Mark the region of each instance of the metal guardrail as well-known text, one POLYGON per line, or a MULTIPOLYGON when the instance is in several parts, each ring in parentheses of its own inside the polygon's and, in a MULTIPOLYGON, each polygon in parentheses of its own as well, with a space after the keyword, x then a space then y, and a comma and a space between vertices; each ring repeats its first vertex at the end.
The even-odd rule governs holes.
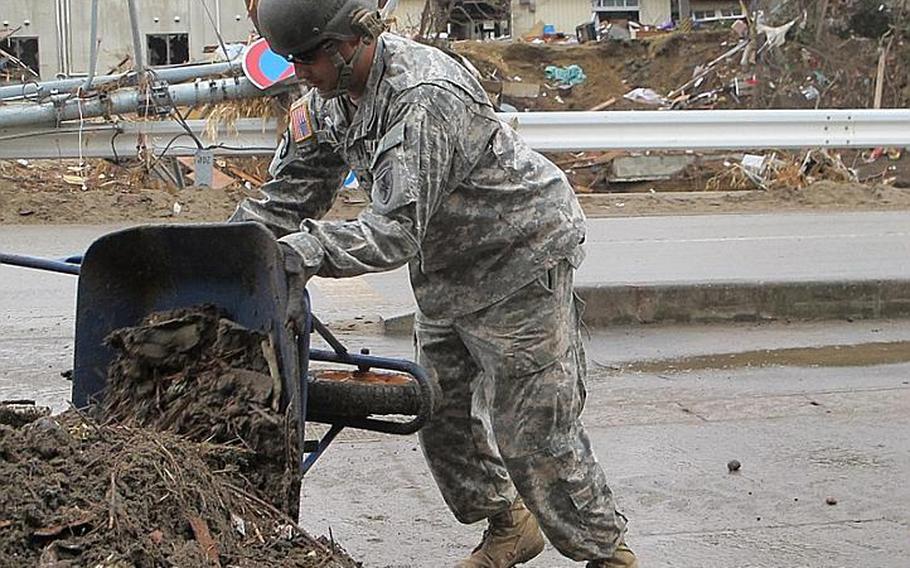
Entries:
MULTIPOLYGON (((811 148, 817 147, 836 148, 910 147, 910 109, 855 110, 752 110, 567 112, 539 112, 502 114, 501 119, 512 124, 532 148, 543 151, 642 150, 744 150, 811 148)), ((81 135, 83 158, 134 156, 141 145, 157 155, 190 156, 198 150, 195 144, 176 121, 158 122, 122 122, 117 125, 67 123, 60 127, 24 127, 0 130, 0 159, 76 158, 80 156, 79 141, 81 135)), ((219 155, 270 155, 276 143, 275 123, 256 119, 241 119, 229 128, 222 128, 212 149, 219 155)), ((202 139, 205 128, 204 120, 188 121, 191 129, 202 139)))
POLYGON ((910 109, 786 110, 729 110, 524 113, 503 115, 504 120, 517 121, 517 129, 534 149, 549 151, 572 151, 617 149, 634 150, 782 149, 818 147, 841 148, 862 148, 884 146, 910 146, 910 109))

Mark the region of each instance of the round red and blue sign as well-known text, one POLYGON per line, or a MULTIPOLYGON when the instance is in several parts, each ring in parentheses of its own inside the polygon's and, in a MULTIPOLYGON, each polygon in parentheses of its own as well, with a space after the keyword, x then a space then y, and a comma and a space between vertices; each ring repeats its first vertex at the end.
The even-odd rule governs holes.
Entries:
POLYGON ((264 90, 295 75, 294 65, 284 58, 271 50, 266 40, 261 38, 247 47, 242 60, 243 69, 247 78, 260 89, 264 90))

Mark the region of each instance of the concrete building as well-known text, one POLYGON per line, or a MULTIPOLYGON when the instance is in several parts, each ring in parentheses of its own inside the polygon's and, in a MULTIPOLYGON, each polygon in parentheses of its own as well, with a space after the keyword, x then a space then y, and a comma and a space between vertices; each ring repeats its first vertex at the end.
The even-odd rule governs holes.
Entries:
MULTIPOLYGON (((477 38, 486 36, 485 30, 492 35, 506 35, 510 33, 514 37, 522 37, 544 25, 552 26, 555 31, 573 35, 577 25, 594 20, 619 19, 633 20, 642 24, 655 26, 679 19, 679 0, 511 0, 511 14, 507 22, 479 20, 473 33, 467 33, 463 30, 450 30, 458 38, 477 38), (502 33, 495 34, 494 30, 502 33)), ((738 0, 690 0, 689 5, 694 20, 705 21, 742 16, 738 0)), ((421 15, 426 0, 400 0, 395 13, 397 31, 405 34, 419 29, 421 15)))
MULTIPOLYGON (((10 79, 52 79, 57 76, 77 76, 87 74, 90 56, 91 0, 0 0, 0 49, 21 61, 33 71, 30 75, 0 53, 0 78, 5 71, 10 79)), ((245 0, 137 0, 142 47, 146 63, 154 66, 171 65, 206 59, 206 50, 218 45, 217 28, 226 43, 246 41, 255 30, 247 17, 245 0)), ((596 19, 628 19, 653 26, 678 18, 678 0, 511 0, 510 13, 495 14, 491 20, 477 15, 487 13, 481 2, 465 2, 466 10, 460 10, 449 29, 452 37, 475 38, 506 36, 520 37, 546 26, 556 31, 573 35, 577 25, 596 19)), ((125 62, 132 52, 132 37, 127 2, 123 0, 100 0, 99 36, 100 46, 98 72, 103 73, 125 62)), ((733 17, 739 13, 739 1, 689 0, 696 21, 733 17)), ((395 13, 395 31, 410 35, 419 29, 425 0, 400 0, 395 13)))
MULTIPOLYGON (((0 39, 0 48, 26 63, 44 80, 60 75, 79 75, 87 73, 90 56, 91 0, 0 0, 0 39)), ((247 16, 244 0, 142 0, 137 2, 145 61, 152 65, 167 65, 206 60, 205 48, 218 45, 217 29, 226 43, 246 41, 253 28, 247 16)), ((123 0, 100 0, 99 34, 100 42, 98 72, 103 73, 123 62, 132 52, 132 37, 127 2, 123 0)))

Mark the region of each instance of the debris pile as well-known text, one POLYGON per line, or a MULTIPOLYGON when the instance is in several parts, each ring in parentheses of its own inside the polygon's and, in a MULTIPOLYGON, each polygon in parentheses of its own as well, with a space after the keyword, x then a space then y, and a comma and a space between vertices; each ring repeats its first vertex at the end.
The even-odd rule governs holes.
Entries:
POLYGON ((811 150, 803 154, 772 153, 768 155, 745 154, 737 161, 728 160, 724 162, 725 169, 707 181, 706 188, 710 190, 750 189, 758 188, 768 190, 782 189, 799 190, 821 180, 849 183, 855 183, 859 181, 855 170, 849 168, 844 164, 840 155, 824 150, 811 150))
POLYGON ((107 340, 117 354, 110 368, 103 404, 98 407, 100 420, 151 428, 158 431, 168 431, 195 440, 241 448, 234 465, 257 493, 265 496, 271 504, 296 516, 299 490, 296 468, 297 444, 295 434, 296 422, 282 412, 282 385, 276 348, 272 338, 236 325, 212 306, 150 314, 137 326, 115 331, 107 340))
POLYGON ((118 353, 112 365, 104 402, 84 413, 74 410, 53 418, 38 412, 24 419, 17 412, 0 412, 0 472, 8 487, 0 496, 0 566, 169 566, 192 567, 231 566, 281 566, 351 568, 358 566, 333 544, 311 538, 294 525, 299 492, 295 421, 280 410, 282 393, 275 352, 269 337, 237 326, 211 306, 149 315, 140 325, 115 332, 107 340, 118 353))
POLYGON ((277 566, 351 568, 358 566, 331 544, 308 536, 288 517, 246 489, 239 473, 217 469, 213 464, 222 463, 238 450, 209 443, 193 442, 169 433, 115 424, 102 425, 72 411, 54 418, 42 418, 20 427, 0 421, 0 471, 6 488, 0 494, 0 567, 42 566, 145 567, 171 566, 209 568, 213 566, 277 566))
POLYGON ((905 108, 910 102, 910 11, 890 10, 879 2, 845 0, 840 2, 787 2, 766 13, 759 11, 737 20, 725 20, 698 31, 675 31, 644 36, 638 41, 615 40, 605 36, 598 41, 577 45, 552 45, 494 41, 466 41, 453 43, 453 50, 468 58, 481 73, 495 99, 521 110, 587 110, 612 97, 620 100, 615 109, 653 108, 653 104, 672 109, 871 108, 877 104, 883 108, 905 108), (546 95, 546 89, 556 89, 556 82, 547 79, 547 69, 552 66, 566 68, 574 64, 582 68, 588 80, 559 101, 546 95), (542 96, 509 97, 497 85, 516 81, 543 84, 542 96), (648 93, 647 97, 625 97, 629 92, 648 93), (821 5, 829 6, 822 15, 821 5))

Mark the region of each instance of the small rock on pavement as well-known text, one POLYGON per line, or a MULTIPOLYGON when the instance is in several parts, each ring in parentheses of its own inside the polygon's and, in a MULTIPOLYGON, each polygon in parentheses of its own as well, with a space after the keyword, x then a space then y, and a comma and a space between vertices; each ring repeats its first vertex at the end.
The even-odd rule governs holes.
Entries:
POLYGON ((839 502, 838 501, 835 497, 831 496, 830 496, 826 498, 825 502, 829 505, 835 505, 839 502))
POLYGON ((739 460, 733 459, 734 460, 730 460, 727 464, 728 472, 733 473, 739 471, 741 468, 741 464, 739 460))

